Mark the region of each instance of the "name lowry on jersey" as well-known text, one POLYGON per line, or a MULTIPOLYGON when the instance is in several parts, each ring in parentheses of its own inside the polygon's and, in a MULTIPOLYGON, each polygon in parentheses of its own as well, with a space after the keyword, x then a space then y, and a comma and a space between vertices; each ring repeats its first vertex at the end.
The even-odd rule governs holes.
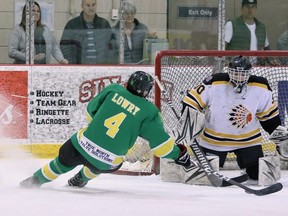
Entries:
POLYGON ((112 99, 112 103, 113 102, 118 105, 125 109, 129 112, 135 116, 138 111, 140 111, 140 108, 135 105, 122 96, 118 95, 118 93, 115 93, 112 99))

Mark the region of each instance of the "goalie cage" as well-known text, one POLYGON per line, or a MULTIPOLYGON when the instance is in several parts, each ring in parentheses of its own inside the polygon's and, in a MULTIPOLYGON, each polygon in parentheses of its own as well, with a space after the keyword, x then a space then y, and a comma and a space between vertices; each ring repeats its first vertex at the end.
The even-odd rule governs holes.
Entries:
MULTIPOLYGON (((208 76, 215 73, 223 72, 227 72, 227 64, 232 57, 242 55, 250 58, 253 65, 252 74, 265 77, 268 79, 269 84, 273 91, 273 97, 278 103, 282 124, 288 126, 287 109, 288 111, 288 65, 281 65, 283 58, 288 58, 288 51, 223 51, 181 50, 165 50, 157 53, 155 60, 155 74, 160 80, 166 89, 178 114, 180 115, 181 107, 181 101, 187 90, 192 88, 203 81, 208 76)), ((159 158, 154 157, 150 150, 146 141, 138 138, 137 142, 125 157, 126 161, 118 174, 139 175, 149 175, 154 173, 158 174, 160 170, 159 158)), ((169 128, 173 128, 176 124, 177 120, 168 104, 162 96, 161 98, 161 93, 157 85, 155 85, 155 92, 153 96, 155 104, 161 111, 165 127, 169 133, 169 128)), ((262 129, 263 139, 263 150, 266 155, 275 154, 276 149, 275 144, 269 141, 267 133, 262 129)), ((238 169, 236 162, 236 158, 234 154, 229 153, 223 169, 238 169)), ((283 167, 287 168, 287 162, 283 162, 283 167)))

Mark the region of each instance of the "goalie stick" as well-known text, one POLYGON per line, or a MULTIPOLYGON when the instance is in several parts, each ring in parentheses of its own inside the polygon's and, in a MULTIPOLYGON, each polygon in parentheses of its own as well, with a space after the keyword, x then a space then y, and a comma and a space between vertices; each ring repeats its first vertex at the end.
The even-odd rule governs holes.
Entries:
MULTIPOLYGON (((198 161, 191 159, 191 162, 196 166, 204 170, 208 178, 212 185, 217 186, 227 186, 234 185, 239 187, 245 190, 245 192, 259 196, 261 196, 273 193, 280 191, 283 187, 284 186, 280 183, 276 183, 267 187, 257 190, 251 188, 244 185, 232 178, 229 178, 213 170, 209 163, 207 158, 205 154, 203 152, 195 138, 190 145, 190 143, 189 143, 192 150, 197 158, 198 161), (219 184, 219 179, 220 181, 221 184, 219 184)), ((157 76, 155 76, 154 79, 159 88, 166 98, 170 107, 178 120, 181 118, 177 115, 177 113, 167 92, 162 85, 157 76)), ((246 177, 247 179, 247 174, 246 177)), ((237 176, 236 179, 238 178, 237 176)))
MULTIPOLYGON (((202 169, 207 173, 208 172, 210 176, 214 176, 233 185, 237 186, 245 190, 246 193, 255 195, 260 196, 271 194, 280 191, 283 187, 284 186, 280 183, 276 183, 264 188, 256 190, 257 189, 253 189, 244 185, 239 182, 236 181, 231 178, 229 178, 215 171, 209 167, 207 167, 203 165, 197 161, 191 159, 191 162, 196 166, 197 166, 202 169)), ((194 140, 193 143, 198 141, 194 140)))

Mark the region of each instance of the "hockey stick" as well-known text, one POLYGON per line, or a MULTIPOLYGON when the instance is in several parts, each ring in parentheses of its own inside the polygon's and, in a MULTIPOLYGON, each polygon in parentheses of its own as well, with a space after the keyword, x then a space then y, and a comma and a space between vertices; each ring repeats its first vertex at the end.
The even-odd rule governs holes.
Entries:
MULTIPOLYGON (((239 187, 245 190, 245 192, 259 196, 267 195, 273 193, 280 191, 283 187, 284 186, 280 183, 276 183, 262 189, 258 190, 253 189, 242 184, 241 183, 236 181, 231 178, 229 178, 213 170, 210 166, 204 165, 199 162, 194 161, 196 160, 191 159, 191 160, 194 164, 195 165, 203 169, 208 176, 216 176, 216 177, 225 181, 231 184, 239 187)), ((199 146, 196 139, 194 139, 190 146, 192 149, 199 146)), ((201 152, 197 152, 200 157, 204 157, 204 155, 201 150, 201 152)))
POLYGON ((244 185, 239 182, 236 181, 231 178, 229 178, 215 171, 209 167, 207 167, 196 161, 192 159, 191 158, 191 162, 196 166, 202 169, 211 176, 211 175, 223 180, 223 181, 239 187, 245 190, 246 193, 253 194, 259 196, 261 196, 271 194, 280 191, 283 187, 284 186, 280 183, 276 183, 264 188, 258 190, 254 189, 251 188, 244 185))
MULTIPOLYGON (((197 159, 203 166, 207 167, 212 170, 212 168, 206 156, 202 151, 201 147, 199 145, 197 146, 193 146, 193 148, 190 147, 197 159), (201 156, 199 156, 198 152, 202 152, 201 156)), ((155 76, 154 79, 160 90, 163 94, 167 101, 170 107, 178 121, 180 120, 180 118, 175 109, 170 98, 170 97, 164 87, 159 80, 157 76, 155 76)), ((216 177, 217 176, 210 175, 210 172, 207 172, 204 168, 204 171, 206 174, 211 184, 216 187, 222 187, 231 186, 231 184, 230 183, 216 177)), ((181 135, 178 130, 177 132, 176 130, 175 134, 173 130, 174 136, 178 138, 177 139, 176 141, 180 142, 184 139, 186 132, 187 134, 187 130, 191 130, 192 129, 185 127, 189 125, 190 125, 190 116, 188 111, 187 117, 185 121, 185 126, 181 132, 181 135)), ((243 175, 233 178, 234 181, 243 182, 247 181, 249 179, 248 178, 247 174, 243 174, 243 175)), ((198 135, 197 133, 193 135, 195 136, 194 137, 198 135)), ((194 123, 195 126, 198 123, 194 123)), ((199 130, 200 134, 201 130, 199 130)))
MULTIPOLYGON (((217 183, 215 182, 216 178, 223 181, 224 182, 226 182, 225 186, 229 186, 227 184, 234 185, 239 187, 243 189, 248 193, 253 194, 259 196, 265 195, 273 193, 280 191, 283 187, 284 186, 280 183, 276 183, 265 188, 259 190, 255 190, 244 185, 239 182, 236 181, 231 178, 229 178, 213 170, 210 165, 207 158, 201 149, 197 141, 194 139, 190 145, 191 148, 197 158, 198 162, 192 159, 191 160, 194 164, 196 166, 204 170, 208 178, 212 185, 216 186, 216 183, 218 186, 222 186, 224 184, 219 185, 219 180, 217 183)), ((174 113, 179 118, 169 96, 157 77, 154 77, 154 79, 161 91, 164 90, 166 93, 163 92, 168 102, 174 113)))
POLYGON ((157 76, 153 76, 154 79, 161 92, 161 94, 162 92, 167 101, 169 106, 173 112, 175 116, 178 119, 176 120, 180 120, 180 116, 177 113, 173 105, 169 95, 168 94, 168 93, 161 83, 157 76))

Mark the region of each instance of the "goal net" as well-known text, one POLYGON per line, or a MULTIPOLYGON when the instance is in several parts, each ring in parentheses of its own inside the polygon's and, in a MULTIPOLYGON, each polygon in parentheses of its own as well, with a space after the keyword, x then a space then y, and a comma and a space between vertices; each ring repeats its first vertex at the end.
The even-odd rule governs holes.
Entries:
MULTIPOLYGON (((124 162, 121 168, 115 173, 117 174, 128 175, 146 175, 159 174, 160 170, 159 169, 159 165, 160 161, 159 158, 155 157, 150 148, 149 145, 148 141, 145 140, 140 137, 138 137, 135 143, 125 156, 124 158, 124 162)), ((147 99, 152 102, 154 101, 154 91, 151 91, 147 99)))
POLYGON ((155 157, 154 156, 151 150, 147 141, 139 137, 138 138, 134 145, 128 152, 125 156, 124 158, 124 162, 121 168, 121 169, 116 172, 117 174, 130 175, 147 175, 158 174, 159 172, 159 159, 155 157))
MULTIPOLYGON (((287 115, 288 105, 288 65, 284 65, 281 63, 283 59, 288 58, 288 52, 278 51, 210 51, 168 50, 159 52, 156 56, 155 63, 155 72, 169 94, 173 104, 173 105, 180 116, 182 106, 181 102, 187 90, 191 89, 202 82, 206 77, 212 74, 222 72, 227 72, 228 68, 227 67, 229 60, 233 57, 241 55, 248 57, 251 61, 253 66, 252 74, 268 78, 269 84, 273 91, 273 97, 278 103, 282 124, 288 126, 288 119, 287 115)), ((161 97, 159 89, 156 86, 155 91, 155 103, 161 110, 163 117, 164 123, 167 129, 175 127, 177 120, 168 104, 163 97, 161 97)), ((275 144, 269 141, 267 133, 263 130, 261 130, 264 138, 263 141, 263 150, 266 155, 275 153, 275 144)), ((235 161, 235 154, 229 154, 227 158, 226 164, 230 161, 235 161)))

